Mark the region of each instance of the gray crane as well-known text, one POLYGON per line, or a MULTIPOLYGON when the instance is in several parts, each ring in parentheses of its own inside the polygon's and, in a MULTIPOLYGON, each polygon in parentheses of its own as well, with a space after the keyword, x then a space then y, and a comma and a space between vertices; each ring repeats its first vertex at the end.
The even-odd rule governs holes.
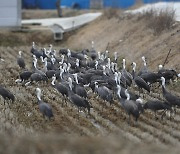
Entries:
POLYGON ((5 101, 10 100, 13 102, 15 101, 15 98, 13 94, 8 90, 1 85, 0 86, 0 94, 3 98, 4 100, 4 104, 5 106, 5 101))
POLYGON ((68 97, 71 102, 78 107, 78 112, 80 109, 81 108, 87 108, 89 114, 90 112, 90 110, 91 106, 89 102, 84 98, 76 94, 72 91, 72 80, 69 76, 68 81, 70 89, 68 92, 68 97))
POLYGON ((17 59, 17 64, 18 64, 20 68, 25 69, 25 65, 26 67, 25 62, 22 56, 22 51, 19 51, 19 55, 17 59))
MULTIPOLYGON (((144 81, 145 80, 140 77, 141 76, 136 76, 135 72, 136 73, 135 71, 136 67, 136 63, 134 62, 132 63, 133 69, 133 74, 132 72, 134 80, 139 89, 144 89, 150 93, 150 86, 144 81)), ((140 95, 140 90, 139 93, 140 95)))
POLYGON ((130 100, 130 96, 126 88, 125 92, 127 99, 122 99, 120 94, 121 88, 118 84, 118 89, 119 89, 117 93, 120 101, 121 105, 129 116, 129 120, 128 122, 130 125, 130 115, 132 115, 135 119, 137 121, 140 115, 140 114, 137 104, 134 102, 136 101, 130 100))
POLYGON ((52 78, 52 82, 51 83, 54 88, 60 93, 61 93, 64 98, 65 98, 63 103, 62 105, 63 107, 64 101, 66 104, 66 100, 68 96, 69 87, 66 85, 62 83, 55 83, 56 78, 54 75, 52 78))
POLYGON ((176 96, 169 92, 168 91, 165 86, 165 78, 163 77, 161 77, 162 85, 162 90, 164 98, 166 99, 169 104, 170 105, 176 107, 174 106, 180 107, 180 98, 176 96))
POLYGON ((46 116, 49 120, 53 117, 54 117, 52 109, 52 107, 48 104, 41 100, 41 89, 40 88, 36 88, 36 92, 38 101, 39 109, 45 119, 46 116))
POLYGON ((75 81, 73 85, 74 86, 73 91, 80 96, 84 98, 87 98, 87 93, 84 87, 85 86, 82 86, 79 84, 78 77, 77 73, 73 74, 73 75, 75 79, 75 81))
POLYGON ((113 95, 112 91, 105 86, 98 86, 98 82, 95 82, 95 92, 97 92, 97 93, 101 99, 104 99, 102 100, 106 101, 110 103, 110 106, 113 102, 113 95))
POLYGON ((172 110, 172 109, 170 105, 167 103, 169 102, 157 100, 151 100, 147 101, 144 105, 143 107, 146 111, 148 109, 153 111, 155 114, 155 119, 157 119, 157 111, 162 110, 164 110, 164 112, 161 117, 162 119, 164 114, 167 110, 173 111, 172 110))

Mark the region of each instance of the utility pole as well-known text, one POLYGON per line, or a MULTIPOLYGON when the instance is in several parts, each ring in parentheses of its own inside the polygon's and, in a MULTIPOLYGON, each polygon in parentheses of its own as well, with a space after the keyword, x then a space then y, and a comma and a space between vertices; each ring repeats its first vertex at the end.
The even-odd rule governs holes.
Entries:
POLYGON ((58 15, 58 17, 62 17, 62 13, 61 4, 61 0, 57 0, 56 2, 56 6, 58 15))

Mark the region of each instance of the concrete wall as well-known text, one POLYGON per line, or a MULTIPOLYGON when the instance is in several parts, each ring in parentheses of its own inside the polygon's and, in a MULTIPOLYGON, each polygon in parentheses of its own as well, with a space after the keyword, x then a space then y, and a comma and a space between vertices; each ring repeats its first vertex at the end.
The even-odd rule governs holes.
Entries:
POLYGON ((21 26, 21 0, 0 0, 0 27, 16 27, 21 26))

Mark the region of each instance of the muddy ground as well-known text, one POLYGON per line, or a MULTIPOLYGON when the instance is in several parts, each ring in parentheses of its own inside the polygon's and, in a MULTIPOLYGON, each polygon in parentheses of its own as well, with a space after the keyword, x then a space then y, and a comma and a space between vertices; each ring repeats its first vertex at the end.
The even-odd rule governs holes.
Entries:
MULTIPOLYGON (((73 50, 80 50, 86 48, 91 48, 91 41, 95 41, 95 48, 99 51, 103 51, 107 48, 112 55, 115 50, 119 55, 119 63, 121 66, 121 61, 125 56, 129 69, 131 61, 136 61, 138 65, 138 70, 142 65, 141 56, 146 56, 149 69, 156 71, 158 65, 163 63, 170 48, 172 51, 165 66, 168 68, 173 68, 180 72, 180 46, 179 42, 180 34, 180 24, 178 23, 170 30, 164 32, 156 37, 151 30, 147 27, 144 19, 140 19, 136 16, 126 16, 122 15, 122 11, 112 11, 106 10, 103 16, 91 23, 79 29, 65 35, 64 41, 58 42, 53 42, 51 31, 43 32, 45 31, 12 32, 8 30, 0 30, 0 51, 1 57, 6 61, 0 63, 0 83, 9 89, 16 96, 16 101, 9 106, 3 104, 3 99, 0 100, 0 111, 1 116, 0 120, 1 144, 1 150, 3 153, 8 146, 7 153, 24 153, 26 150, 29 153, 107 153, 138 153, 141 151, 147 151, 147 153, 171 153, 169 152, 178 153, 177 149, 180 143, 180 110, 178 109, 174 118, 170 120, 167 115, 162 121, 158 112, 159 119, 155 119, 154 113, 147 111, 140 116, 138 123, 127 124, 128 117, 117 101, 111 106, 100 99, 90 92, 89 97, 93 107, 90 116, 83 112, 78 113, 78 109, 68 102, 66 106, 62 106, 63 97, 51 87, 51 83, 45 84, 41 83, 32 85, 27 87, 16 84, 15 81, 21 71, 17 65, 16 60, 19 50, 23 50, 23 54, 26 61, 27 69, 31 69, 32 61, 32 57, 30 52, 32 40, 37 42, 38 47, 47 47, 51 42, 56 50, 67 47, 73 50), (43 100, 52 105, 53 111, 55 116, 54 120, 49 121, 45 121, 39 111, 35 94, 35 87, 41 87, 43 95, 43 100)), ((36 11, 24 11, 23 18, 27 18, 36 17, 39 13, 42 18, 47 16, 46 12, 36 11)), ((161 87, 157 87, 150 95, 146 95, 145 100, 157 98, 162 100, 161 87)), ((180 90, 179 81, 167 87, 179 96, 180 90)), ((49 17, 55 17, 56 13, 53 11, 49 11, 49 17)), ((136 88, 131 90, 137 93, 136 88)))

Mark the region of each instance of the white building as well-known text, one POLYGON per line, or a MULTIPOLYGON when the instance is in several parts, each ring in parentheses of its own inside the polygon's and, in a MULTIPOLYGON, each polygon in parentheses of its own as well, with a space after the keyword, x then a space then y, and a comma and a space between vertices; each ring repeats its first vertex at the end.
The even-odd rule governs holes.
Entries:
POLYGON ((17 27, 21 26, 21 0, 0 0, 0 27, 17 27))

